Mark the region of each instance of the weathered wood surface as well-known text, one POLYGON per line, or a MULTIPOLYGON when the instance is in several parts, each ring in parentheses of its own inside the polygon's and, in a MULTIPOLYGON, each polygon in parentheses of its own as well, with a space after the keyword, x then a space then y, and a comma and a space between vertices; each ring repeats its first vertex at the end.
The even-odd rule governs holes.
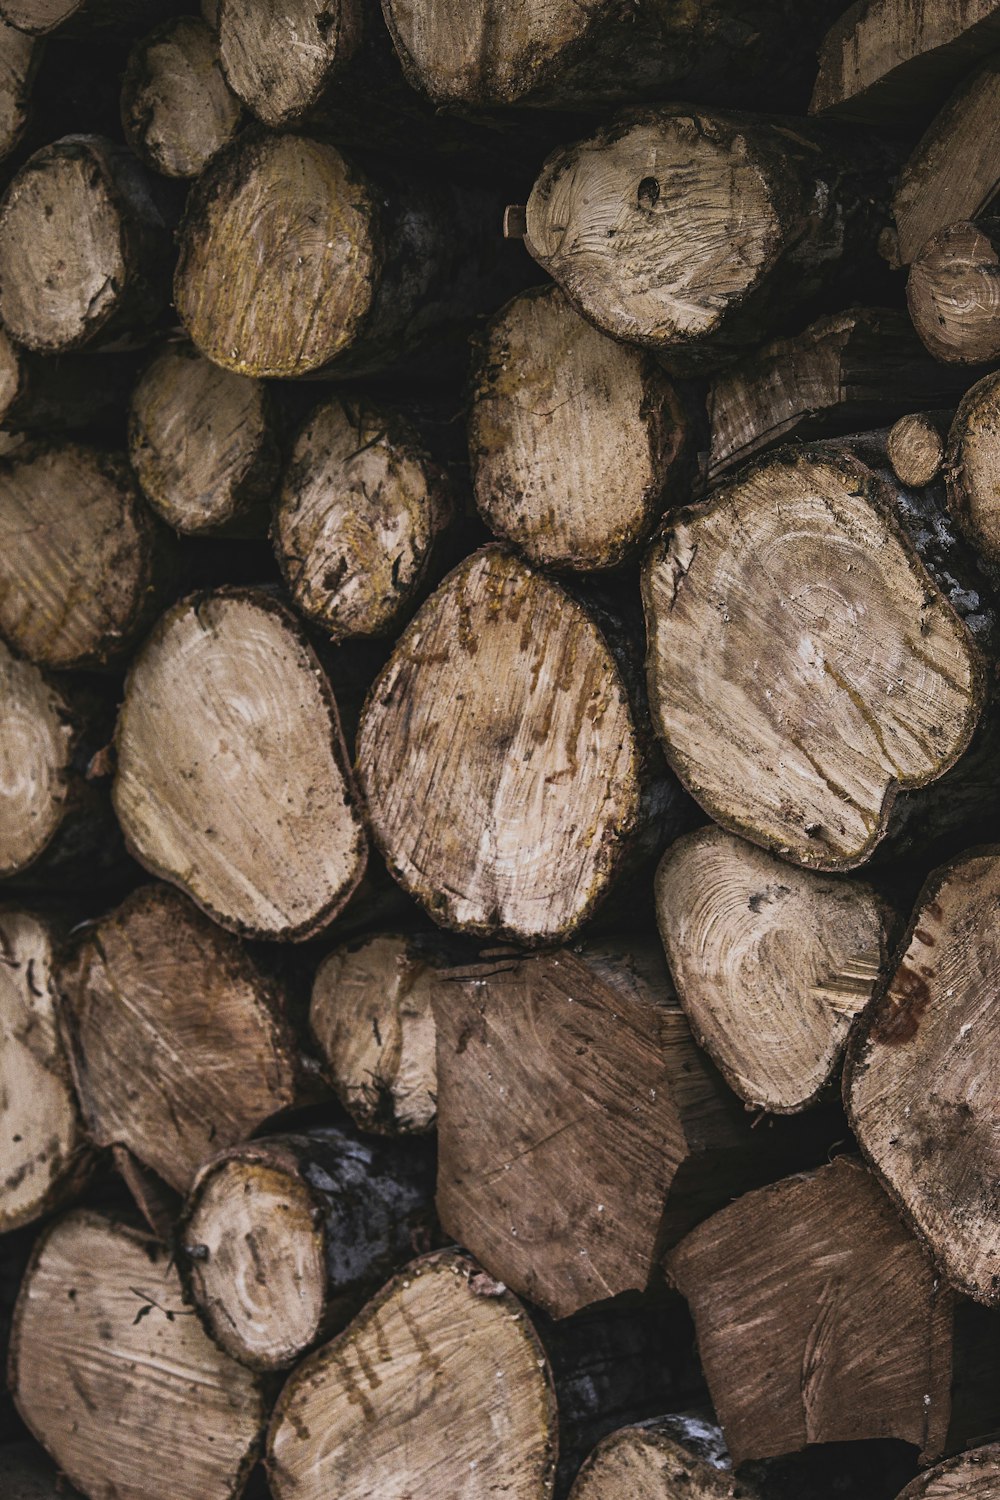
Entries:
POLYGON ((121 108, 123 128, 129 145, 149 167, 167 177, 185 179, 197 177, 214 154, 232 138, 242 121, 241 103, 229 87, 220 67, 217 37, 200 17, 183 15, 169 20, 134 44, 122 82, 121 108))
POLYGON ((19 31, 0 18, 0 161, 11 154, 21 141, 30 119, 33 81, 41 56, 40 45, 37 40, 19 31))
MULTIPOLYGON (((337 87, 355 56, 369 27, 378 23, 376 7, 357 0, 291 0, 280 7, 261 6, 256 0, 219 0, 217 21, 222 65, 230 85, 256 117, 274 130, 289 129, 321 108, 324 95, 337 87)), ((377 94, 371 102, 377 108, 377 94)))
POLYGON ((900 418, 887 434, 887 453, 896 477, 906 486, 920 488, 932 483, 942 473, 945 457, 945 448, 953 413, 940 411, 910 413, 900 418))
POLYGON ((992 1444, 983 1446, 949 1459, 931 1469, 916 1479, 901 1492, 897 1500, 996 1500, 1000 1495, 1000 1445, 992 1444))
POLYGON ((32 35, 48 35, 56 32, 74 37, 95 30, 135 32, 153 24, 172 8, 174 0, 121 0, 1 0, 0 16, 13 27, 32 35))
POLYGON ((997 310, 1000 305, 1000 227, 995 220, 986 219, 980 222, 964 221, 952 224, 929 238, 911 265, 907 283, 907 301, 914 328, 930 353, 939 361, 965 366, 992 363, 1000 354, 997 310))
POLYGON ((1000 565, 1000 379, 994 374, 985 377, 971 386, 959 405, 950 428, 944 467, 949 508, 957 523, 989 564, 1000 565))

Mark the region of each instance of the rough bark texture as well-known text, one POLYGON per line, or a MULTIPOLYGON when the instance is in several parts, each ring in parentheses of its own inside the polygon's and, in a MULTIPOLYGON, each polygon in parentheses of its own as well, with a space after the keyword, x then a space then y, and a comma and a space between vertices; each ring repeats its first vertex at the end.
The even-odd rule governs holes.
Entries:
POLYGON ((112 796, 130 850, 151 872, 180 886, 222 926, 245 935, 298 941, 322 931, 344 906, 363 876, 367 847, 333 690, 299 625, 285 607, 262 589, 225 589, 183 600, 164 615, 131 667, 116 735, 118 763, 112 796))
POLYGON ((966 366, 993 362, 1000 354, 997 310, 1000 305, 1000 225, 993 219, 978 223, 960 221, 930 237, 912 263, 907 284, 907 300, 913 325, 928 350, 938 360, 966 366))
POLYGON ((18 145, 27 127, 31 109, 32 84, 41 57, 40 46, 37 40, 17 30, 0 19, 0 161, 10 155, 18 145))
POLYGON ((1000 1101, 1000 1086, 988 1060, 996 1053, 998 1020, 995 996, 1000 977, 1000 952, 993 915, 1000 900, 1000 849, 993 847, 964 856, 934 873, 922 891, 901 948, 898 965, 874 1000, 849 1051, 844 1096, 860 1146, 902 1210, 957 1289, 982 1302, 1000 1306, 1000 1140, 996 1125, 1000 1101))
POLYGON ((152 169, 167 177, 184 179, 197 177, 214 154, 234 136, 241 122, 241 103, 230 89, 220 67, 217 38, 207 24, 196 16, 180 16, 163 24, 134 45, 122 82, 122 122, 128 144, 152 169))
POLYGON ((853 1160, 842 1158, 815 1173, 793 1177, 742 1197, 699 1227, 667 1258, 668 1273, 691 1303, 705 1375, 735 1464, 795 1451, 809 1444, 895 1437, 917 1445, 925 1462, 941 1455, 949 1420, 952 1310, 950 1294, 940 1285, 930 1261, 902 1224, 870 1174, 853 1160))
POLYGON ((481 347, 469 420, 469 443, 478 509, 495 535, 521 548, 534 563, 587 570, 617 566, 644 542, 666 508, 678 499, 689 476, 689 425, 680 399, 652 354, 613 342, 581 319, 558 287, 546 286, 521 293, 494 318, 481 347))
POLYGON ((428 1142, 373 1142, 339 1127, 322 1127, 305 1134, 270 1137, 232 1149, 205 1165, 194 1184, 179 1230, 182 1280, 209 1333, 224 1351, 254 1369, 278 1369, 289 1365, 319 1340, 339 1331, 396 1270, 436 1240, 436 1220, 433 1206, 434 1156, 428 1142))
POLYGON ((785 322, 848 264, 855 281, 862 276, 886 217, 890 159, 881 147, 832 137, 827 129, 799 120, 709 113, 673 106, 629 112, 586 140, 556 151, 546 162, 527 203, 526 247, 586 318, 615 338, 652 348, 676 374, 695 374, 720 368, 766 336, 775 320, 785 322))
POLYGON ((994 1444, 984 1446, 950 1459, 936 1466, 916 1479, 901 1492, 897 1500, 996 1500, 1000 1493, 1000 1445, 994 1444))
POLYGON ((959 405, 949 432, 945 469, 948 502, 952 515, 973 544, 991 564, 1000 564, 1000 377, 993 373, 985 377, 970 388, 959 405))
POLYGON ((113 359, 97 354, 72 354, 57 358, 44 354, 34 354, 17 346, 0 327, 0 425, 5 433, 33 431, 45 436, 97 426, 119 426, 122 408, 126 405, 135 373, 132 360, 121 355, 113 359))
POLYGON ((40 1236, 23 1282, 15 1314, 9 1367, 10 1383, 22 1418, 70 1480, 92 1500, 149 1500, 168 1495, 175 1500, 228 1500, 240 1494, 255 1457, 267 1411, 257 1378, 217 1350, 182 1301, 180 1284, 165 1249, 149 1236, 88 1210, 66 1215, 40 1236))
POLYGON ((245 1139, 268 1117, 291 1106, 300 1095, 296 1043, 283 1016, 281 994, 231 936, 220 931, 179 893, 163 885, 148 885, 131 894, 114 912, 85 928, 61 968, 58 981, 71 1037, 75 1079, 89 1134, 101 1146, 121 1145, 178 1191, 186 1192, 201 1164, 215 1152, 245 1139))
POLYGON ((952 412, 931 411, 911 413, 899 419, 887 434, 887 452, 894 472, 901 483, 909 487, 922 488, 934 482, 940 476, 944 463, 946 442, 952 418, 952 412))

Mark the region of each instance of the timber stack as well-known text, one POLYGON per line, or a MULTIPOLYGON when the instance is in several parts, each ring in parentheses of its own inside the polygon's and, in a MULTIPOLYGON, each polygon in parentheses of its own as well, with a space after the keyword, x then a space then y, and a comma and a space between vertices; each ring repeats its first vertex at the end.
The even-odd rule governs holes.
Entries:
POLYGON ((279 0, 0 0, 0 1358, 1 1500, 1000 1500, 1000 0, 279 0))

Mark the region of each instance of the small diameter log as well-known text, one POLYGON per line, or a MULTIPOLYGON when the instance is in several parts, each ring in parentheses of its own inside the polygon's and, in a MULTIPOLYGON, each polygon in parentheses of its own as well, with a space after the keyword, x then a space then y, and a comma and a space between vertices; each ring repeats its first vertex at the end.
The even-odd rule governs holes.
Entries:
POLYGON ((30 445, 0 461, 0 629, 12 646, 32 660, 50 668, 103 667, 116 663, 150 625, 171 581, 175 561, 168 534, 144 504, 124 456, 68 443, 59 445, 30 445))
POLYGON ((980 223, 958 222, 930 237, 912 263, 907 283, 907 301, 914 328, 930 353, 940 361, 966 366, 993 362, 1000 354, 1000 223, 986 219, 980 223))
POLYGON ((906 1230, 871 1175, 858 1162, 841 1157, 831 1165, 744 1195, 694 1230, 667 1258, 667 1272, 692 1306, 703 1369, 735 1464, 794 1452, 810 1444, 892 1437, 918 1446, 924 1462, 940 1456, 949 1422, 953 1301, 915 1239, 906 1230))
POLYGON ((30 349, 50 354, 90 345, 124 347, 145 337, 167 302, 172 242, 168 224, 143 169, 126 148, 100 136, 71 135, 40 149, 20 168, 0 204, 0 317, 10 336, 30 349))
POLYGON ((293 1105, 300 1096, 297 1049, 282 1010, 282 997, 233 937, 219 930, 184 897, 166 885, 148 885, 131 894, 115 911, 83 930, 73 951, 61 965, 58 981, 71 1040, 74 1075, 88 1132, 99 1146, 122 1146, 178 1192, 187 1192, 199 1167, 212 1153, 246 1139, 268 1117, 293 1105))
POLYGON ((422 183, 410 173, 393 180, 381 166, 375 178, 335 147, 300 136, 252 135, 234 142, 215 158, 190 194, 174 285, 176 309, 195 344, 214 362, 247 376, 293 377, 324 371, 339 375, 373 374, 420 352, 420 377, 426 380, 427 360, 460 339, 462 350, 472 317, 499 301, 517 273, 494 231, 499 211, 492 198, 473 187, 422 183))
POLYGON ((953 766, 967 749, 984 708, 992 619, 986 599, 932 492, 908 492, 849 452, 820 446, 780 450, 716 491, 708 505, 678 513, 648 554, 644 577, 651 712, 673 766, 701 805, 722 825, 796 863, 829 871, 853 869, 869 859, 890 830, 889 819, 898 790, 927 788, 953 766))
POLYGON ((149 167, 167 177, 184 179, 197 177, 214 154, 234 136, 242 120, 241 103, 229 87, 220 67, 217 37, 199 16, 178 16, 166 22, 133 45, 122 82, 121 110, 124 133, 129 145, 149 167))
POLYGON ((31 1443, 17 1443, 0 1449, 0 1476, 3 1480, 5 1500, 82 1500, 78 1491, 70 1489, 54 1465, 42 1449, 31 1443))
POLYGON ((23 1419, 71 1482, 94 1500, 152 1500, 237 1500, 252 1467, 267 1415, 259 1379, 215 1348, 191 1310, 183 1306, 179 1280, 166 1249, 148 1235, 88 1210, 67 1214, 39 1237, 15 1310, 9 1366, 10 1386, 23 1419))
POLYGON ((1000 1307, 1000 1083, 988 1061, 995 1053, 1000 1027, 994 997, 1000 977, 1000 952, 994 915, 1000 896, 1000 849, 994 847, 962 857, 936 871, 925 884, 900 951, 900 962, 868 1011, 848 1051, 844 1100, 860 1146, 911 1224, 926 1242, 954 1286, 979 1301, 1000 1307))
POLYGON ((615 1431, 601 1441, 583 1465, 570 1492, 569 1500, 667 1500, 764 1500, 753 1486, 735 1480, 721 1430, 706 1421, 680 1415, 665 1417, 615 1431))
POLYGON ((647 537, 667 506, 677 500, 688 477, 688 421, 677 393, 652 354, 613 342, 581 318, 558 287, 546 286, 523 292, 495 316, 482 344, 469 419, 469 442, 477 506, 493 534, 520 547, 535 564, 588 570, 613 567, 627 559, 647 537))
POLYGON ((945 475, 949 509, 959 526, 990 564, 1000 565, 1000 377, 991 373, 972 386, 959 404, 948 436, 945 475))
POLYGON ((126 405, 134 376, 132 360, 120 355, 112 360, 97 354, 71 354, 59 358, 32 353, 16 345, 0 327, 0 427, 6 432, 34 431, 47 438, 59 433, 98 426, 119 428, 122 407, 126 405))
POLYGON ((277 560, 298 610, 336 639, 384 635, 394 632, 410 612, 425 585, 453 516, 453 502, 446 474, 424 450, 419 434, 402 415, 363 401, 344 401, 335 397, 323 402, 310 416, 296 438, 275 505, 272 537, 277 560))
POLYGON ((0 18, 0 163, 12 153, 20 142, 28 123, 31 109, 32 84, 41 58, 41 48, 37 39, 20 32, 0 18))
POLYGON ((423 1142, 374 1142, 334 1126, 299 1135, 275 1136, 231 1149, 204 1165, 191 1191, 178 1232, 181 1276, 190 1302, 196 1307, 208 1333, 224 1351, 255 1370, 276 1370, 290 1365, 319 1340, 340 1331, 392 1274, 435 1240, 433 1149, 423 1142))
POLYGON ((548 1360, 528 1315, 513 1295, 464 1256, 445 1252, 413 1262, 375 1298, 340 1336, 295 1368, 278 1401, 267 1439, 267 1464, 274 1500, 368 1500, 375 1494, 463 1496, 463 1500, 482 1500, 501 1493, 510 1500, 548 1500, 552 1493, 558 1439, 555 1395, 548 1360))
POLYGON ((74 37, 95 30, 106 29, 117 34, 143 29, 153 24, 172 8, 175 0, 124 0, 0 0, 0 17, 18 30, 34 35, 48 35, 55 32, 74 37))
POLYGON ((941 473, 944 464, 945 446, 952 418, 951 412, 914 412, 901 417, 888 432, 887 451, 894 473, 901 483, 909 487, 922 488, 934 482, 941 473))
POLYGON ((112 795, 130 851, 153 873, 178 885, 222 926, 247 936, 293 941, 322 932, 344 906, 365 873, 366 843, 333 690, 304 634, 289 610, 264 590, 232 588, 189 597, 161 618, 130 670, 116 735, 118 762, 112 795))
POLYGON ((860 882, 825 878, 793 867, 717 827, 708 826, 683 837, 667 851, 656 875, 657 917, 670 971, 695 1038, 706 1048, 732 1088, 748 1105, 779 1113, 798 1113, 820 1098, 836 1070, 853 1020, 867 1004, 887 958, 890 914, 872 888, 860 882))
POLYGON ((270 503, 279 477, 280 453, 272 401, 262 383, 220 368, 186 344, 168 344, 157 354, 134 388, 129 417, 129 458, 148 503, 177 531, 190 535, 263 536, 270 521, 270 503))
POLYGON ((362 1130, 388 1135, 422 1133, 434 1129, 437 1102, 436 1043, 432 998, 439 975, 425 943, 404 936, 385 934, 342 946, 326 956, 318 968, 312 988, 309 1023, 324 1063, 324 1070, 341 1103, 362 1130))
POLYGON ((858 308, 820 319, 795 337, 773 341, 731 369, 719 374, 710 387, 708 405, 711 434, 705 479, 713 486, 725 472, 790 438, 811 440, 880 428, 906 412, 949 405, 959 398, 968 380, 964 372, 948 369, 929 357, 905 313, 882 308, 858 308))
POLYGON ((587 319, 617 339, 655 349, 668 368, 681 375, 704 373, 729 363, 822 289, 827 295, 840 267, 849 265, 855 281, 870 259, 887 211, 888 157, 872 144, 833 139, 829 132, 799 120, 708 113, 672 106, 630 112, 588 139, 553 152, 535 183, 527 205, 526 247, 587 319))
POLYGON ((381 24, 375 8, 360 0, 289 0, 279 8, 263 7, 255 0, 219 0, 218 27, 222 66, 231 87, 257 118, 275 130, 287 130, 321 110, 326 95, 336 90, 370 27, 381 24))
POLYGON ((901 1492, 897 1500, 1000 1500, 1000 1443, 977 1448, 949 1459, 919 1476, 901 1492))
POLYGON ((47 921, 24 910, 8 908, 0 911, 0 1233, 7 1233, 32 1222, 68 1202, 85 1183, 93 1158, 85 1141, 57 1017, 57 999, 53 976, 56 933, 47 921))

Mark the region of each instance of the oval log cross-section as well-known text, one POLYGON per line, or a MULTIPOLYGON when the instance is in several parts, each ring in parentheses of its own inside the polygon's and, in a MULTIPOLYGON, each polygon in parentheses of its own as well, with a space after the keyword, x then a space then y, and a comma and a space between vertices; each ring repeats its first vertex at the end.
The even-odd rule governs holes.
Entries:
POLYGON ((898 1496, 898 1500, 1000 1500, 1000 1444, 991 1444, 976 1448, 947 1460, 914 1479, 898 1496))
POLYGON ((1000 228, 994 220, 981 223, 957 222, 933 235, 914 260, 907 281, 907 301, 914 328, 931 354, 938 360, 965 365, 993 362, 1000 353, 998 310, 1000 306, 1000 228))
POLYGON ((168 177, 186 179, 198 176, 212 156, 234 135, 241 121, 241 104, 227 84, 220 67, 217 42, 211 28, 198 16, 178 16, 168 21, 134 44, 122 82, 121 108, 123 127, 130 145, 152 169, 168 177))
POLYGON ((971 386, 958 406, 948 437, 947 453, 944 466, 949 508, 974 547, 995 565, 1000 563, 1000 374, 993 372, 971 386))
POLYGON ((0 640, 0 878, 19 874, 30 866, 52 842, 67 815, 72 791, 77 780, 72 763, 79 742, 67 701, 54 681, 47 679, 36 666, 19 658, 0 640))
POLYGON ((319 102, 327 88, 355 54, 363 36, 367 7, 362 0, 284 0, 280 6, 261 5, 258 0, 220 0, 218 22, 221 61, 230 85, 256 117, 274 129, 287 129, 319 102))

